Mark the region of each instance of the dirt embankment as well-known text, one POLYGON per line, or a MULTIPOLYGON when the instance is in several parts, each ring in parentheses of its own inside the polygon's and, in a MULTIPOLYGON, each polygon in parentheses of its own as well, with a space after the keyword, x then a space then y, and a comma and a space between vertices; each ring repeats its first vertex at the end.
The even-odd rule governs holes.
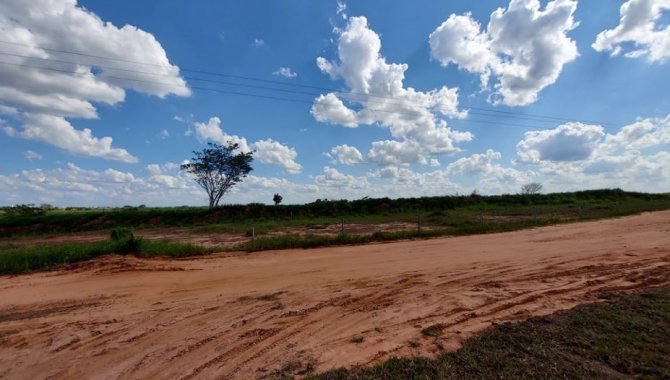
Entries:
POLYGON ((597 299, 604 292, 670 284, 670 211, 609 220, 557 226, 507 233, 348 247, 222 255, 181 261, 141 260, 131 257, 107 257, 57 272, 0 278, 0 378, 235 378, 244 379, 266 376, 283 367, 294 373, 371 363, 393 356, 438 354, 443 349, 457 349, 465 338, 495 323, 548 313, 597 299), (444 330, 439 338, 423 337, 420 329, 437 324, 444 330))

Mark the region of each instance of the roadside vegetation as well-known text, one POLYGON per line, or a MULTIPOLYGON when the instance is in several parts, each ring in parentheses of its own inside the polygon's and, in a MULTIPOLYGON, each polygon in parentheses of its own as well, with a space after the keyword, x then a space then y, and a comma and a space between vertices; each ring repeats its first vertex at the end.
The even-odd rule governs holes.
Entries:
POLYGON ((111 231, 110 240, 90 243, 65 243, 53 245, 48 245, 17 247, 9 245, 0 247, 0 275, 9 275, 25 273, 42 270, 47 270, 64 265, 92 259, 106 254, 130 254, 140 257, 148 257, 163 256, 175 258, 212 253, 216 249, 203 247, 193 244, 177 243, 161 240, 148 240, 135 237, 129 228, 118 228, 111 231))
POLYGON ((565 193, 482 196, 474 192, 469 195, 394 199, 384 198, 365 198, 353 201, 320 199, 304 205, 265 204, 227 205, 213 208, 197 207, 152 208, 143 206, 106 209, 44 209, 22 205, 4 208, 0 215, 0 237, 11 237, 56 234, 109 229, 123 226, 137 229, 159 227, 188 227, 200 232, 248 233, 253 226, 257 234, 263 234, 282 227, 305 227, 317 229, 322 226, 342 223, 374 224, 400 221, 450 229, 453 234, 502 231, 558 222, 614 217, 647 211, 670 209, 670 194, 653 194, 626 192, 618 189, 606 189, 565 193))
POLYGON ((387 198, 331 201, 322 199, 306 205, 282 205, 276 200, 273 206, 258 204, 224 206, 213 208, 184 207, 170 208, 127 207, 112 209, 61 209, 23 205, 5 208, 0 215, 0 274, 15 274, 48 269, 64 264, 87 260, 106 254, 133 254, 139 257, 165 256, 180 257, 210 253, 214 251, 253 251, 347 245, 446 236, 510 231, 553 224, 621 216, 643 212, 670 209, 670 194, 631 193, 616 189, 584 191, 569 193, 486 196, 477 195, 413 198, 391 200, 387 198), (195 233, 223 233, 238 234, 247 241, 233 246, 210 248, 192 244, 136 238, 131 229, 157 228, 184 227, 195 233), (91 243, 68 243, 34 246, 27 246, 12 238, 27 236, 59 235, 75 232, 112 229, 110 240, 91 243), (406 230, 359 233, 344 230, 344 221, 349 225, 403 222, 408 226, 406 230), (328 225, 341 225, 341 233, 323 233, 328 225), (278 230, 287 227, 299 227, 308 232, 299 234, 278 230))
MULTIPOLYGON (((582 305, 570 310, 543 317, 535 317, 519 323, 508 323, 497 325, 466 341, 459 351, 446 353, 435 359, 417 357, 404 359, 394 358, 372 367, 355 368, 351 370, 339 369, 307 378, 313 380, 434 379, 451 379, 588 378, 668 378, 670 374, 670 286, 637 294, 613 296, 608 302, 582 305)), ((432 329, 423 333, 425 345, 437 335, 432 329)), ((278 374, 277 378, 291 378, 289 374, 278 374)))

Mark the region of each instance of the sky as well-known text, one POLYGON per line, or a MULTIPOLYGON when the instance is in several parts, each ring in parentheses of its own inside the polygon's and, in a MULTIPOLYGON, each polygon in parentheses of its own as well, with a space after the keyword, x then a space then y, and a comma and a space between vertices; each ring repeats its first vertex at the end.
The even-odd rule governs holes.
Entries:
POLYGON ((241 150, 254 152, 253 172, 224 197, 222 203, 272 203, 273 194, 280 193, 285 203, 303 203, 321 199, 393 198, 477 193, 484 194, 518 193, 523 184, 541 182, 545 193, 610 187, 649 192, 670 192, 670 0, 587 1, 583 0, 514 0, 475 2, 437 1, 320 1, 298 0, 264 1, 147 1, 3 0, 0 9, 0 205, 28 203, 62 206, 172 206, 208 204, 206 195, 180 166, 208 143, 238 142, 241 150))

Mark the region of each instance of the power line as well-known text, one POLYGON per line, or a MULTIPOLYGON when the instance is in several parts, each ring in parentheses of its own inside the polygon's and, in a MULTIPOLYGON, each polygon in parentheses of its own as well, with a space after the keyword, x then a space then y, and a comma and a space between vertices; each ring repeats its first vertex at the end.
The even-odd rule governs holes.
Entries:
MULTIPOLYGON (((318 96, 320 93, 282 89, 271 87, 262 86, 238 83, 226 81, 207 79, 194 77, 184 76, 183 79, 228 85, 229 86, 275 91, 301 95, 318 96)), ((81 62, 68 61, 49 58, 34 57, 12 53, 0 52, 1 55, 40 60, 40 61, 78 65, 82 65, 81 62)), ((127 69, 100 65, 94 65, 103 69, 157 76, 174 77, 170 74, 167 74, 127 69)), ((503 117, 540 122, 555 122, 552 120, 544 120, 540 118, 532 117, 511 113, 509 114, 499 115, 496 117, 503 117)), ((469 114, 492 117, 496 116, 486 113, 468 110, 469 114)), ((48 69, 54 69, 49 67, 27 65, 25 66, 30 67, 48 69)), ((351 94, 345 93, 337 93, 342 97, 347 98, 351 94)), ((398 102, 398 105, 402 105, 401 100, 393 99, 398 102)), ((169 85, 164 83, 156 82, 158 84, 169 85)), ((361 100, 353 100, 361 103, 361 100)), ((125 78, 126 81, 132 78, 125 78)), ((63 72, 63 70, 59 69, 57 70, 63 72)), ((387 104, 387 102, 383 102, 382 104, 387 104)))
MULTIPOLYGON (((189 88, 200 90, 214 92, 224 94, 250 97, 288 102, 313 105, 312 101, 290 98, 281 97, 224 90, 206 87, 192 86, 189 88)), ((486 120, 462 119, 458 119, 458 122, 465 123, 479 123, 508 126, 529 129, 546 129, 546 127, 501 122, 486 120)), ((22 67, 26 67, 51 71, 69 74, 77 76, 84 76, 89 74, 80 72, 54 68, 22 64, 0 61, 0 64, 22 67)), ((170 87, 183 87, 177 84, 144 80, 132 78, 113 76, 106 76, 106 78, 117 79, 117 80, 135 82, 159 85, 170 87)), ((367 111, 405 115, 414 117, 419 116, 423 114, 416 112, 407 112, 392 110, 387 110, 370 108, 366 108, 367 111)))
MULTIPOLYGON (((358 96, 370 97, 383 99, 396 100, 395 98, 381 95, 352 92, 345 93, 336 89, 325 87, 301 84, 297 83, 289 83, 246 76, 228 74, 182 67, 178 69, 187 72, 252 81, 276 84, 282 86, 308 88, 337 93, 344 97, 353 95, 358 96)), ((34 45, 25 44, 9 41, 0 40, 0 43, 39 49, 52 52, 75 55, 92 58, 149 66, 155 67, 170 68, 171 66, 112 57, 103 56, 60 49, 47 48, 34 45)), ((512 115, 516 118, 526 118, 526 120, 540 119, 544 119, 563 122, 571 122, 576 120, 560 117, 528 113, 522 113, 472 106, 468 106, 469 109, 482 112, 486 112, 504 115, 512 115)), ((260 86, 255 87, 251 85, 235 83, 222 83, 234 86, 252 88, 258 88, 275 91, 298 94, 303 94, 302 92, 273 88, 264 88, 260 86)), ((603 126, 616 126, 615 124, 596 121, 580 120, 583 122, 593 124, 599 124, 603 126)), ((216 82, 203 78, 191 78, 189 80, 216 82)), ((111 68, 115 70, 132 71, 128 69, 111 68)), ((27 56, 26 58, 44 59, 45 58, 31 57, 27 56)), ((145 74, 158 75, 154 73, 141 72, 145 74)), ((15 55, 17 54, 1 53, 2 54, 15 55)), ((101 65, 94 65, 101 67, 101 65)))
MULTIPOLYGON (((224 94, 250 97, 288 102, 313 105, 313 101, 291 98, 282 97, 225 90, 207 87, 194 86, 190 86, 191 89, 214 92, 224 94)), ((492 124, 492 125, 516 127, 530 129, 546 129, 546 127, 510 123, 487 120, 465 119, 457 119, 460 123, 492 124)), ((48 67, 0 61, 0 64, 20 67, 24 67, 57 72, 78 76, 85 76, 89 74, 75 71, 48 67)), ((122 81, 143 83, 171 87, 184 87, 178 84, 153 81, 134 78, 107 75, 104 77, 122 81)), ((423 115, 418 112, 411 112, 392 110, 378 109, 366 107, 366 111, 405 115, 414 117, 423 115)), ((547 120, 532 120, 529 121, 544 122, 551 122, 547 120)), ((483 114, 477 114, 490 117, 493 115, 483 114)))

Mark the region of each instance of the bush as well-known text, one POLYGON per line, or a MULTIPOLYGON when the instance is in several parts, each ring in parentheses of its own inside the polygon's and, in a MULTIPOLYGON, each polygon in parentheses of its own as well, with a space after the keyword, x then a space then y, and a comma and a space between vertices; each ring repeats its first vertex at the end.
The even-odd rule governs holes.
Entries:
POLYGON ((125 227, 119 227, 112 229, 112 230, 110 234, 110 239, 113 241, 122 241, 130 239, 134 239, 133 231, 131 228, 125 227))
POLYGON ((141 248, 142 240, 141 238, 135 238, 133 232, 131 228, 123 227, 117 227, 111 231, 110 238, 113 244, 115 252, 120 254, 139 253, 141 248))

